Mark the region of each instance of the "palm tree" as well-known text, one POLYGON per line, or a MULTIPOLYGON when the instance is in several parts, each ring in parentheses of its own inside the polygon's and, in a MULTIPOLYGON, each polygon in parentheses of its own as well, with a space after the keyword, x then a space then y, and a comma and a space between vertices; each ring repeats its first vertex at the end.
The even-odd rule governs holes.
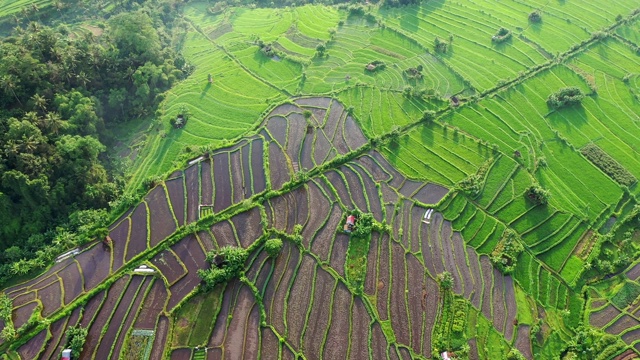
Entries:
POLYGON ((40 109, 43 113, 46 109, 47 103, 47 99, 43 96, 38 94, 34 94, 31 99, 32 99, 33 102, 35 107, 40 109))
POLYGON ((0 83, 2 87, 6 91, 10 91, 13 95, 21 107, 23 105, 22 104, 15 92, 17 85, 15 78, 11 75, 5 75, 0 79, 0 83))
POLYGON ((90 80, 87 75, 84 71, 81 71, 76 77, 77 81, 82 84, 85 89, 87 84, 90 80))
POLYGON ((59 114, 55 112, 47 112, 43 119, 46 126, 49 131, 54 134, 57 135, 60 129, 64 127, 64 123, 59 114))

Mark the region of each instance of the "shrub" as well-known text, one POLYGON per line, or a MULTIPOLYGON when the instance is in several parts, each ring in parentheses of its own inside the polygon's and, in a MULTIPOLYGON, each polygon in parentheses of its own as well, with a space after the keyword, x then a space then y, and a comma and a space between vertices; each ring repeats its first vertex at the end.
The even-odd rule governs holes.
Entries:
POLYGON ((282 240, 278 238, 273 238, 268 240, 267 240, 265 244, 265 249, 270 257, 274 258, 278 256, 282 250, 283 244, 282 240))
POLYGON ((538 185, 533 185, 527 190, 525 194, 528 199, 536 204, 543 204, 543 205, 548 203, 548 199, 550 195, 549 192, 538 185))
POLYGON ((580 89, 576 87, 565 87, 552 94, 548 97, 547 102, 548 106, 555 109, 574 104, 579 104, 584 97, 584 95, 580 89))
POLYGON ((524 249, 517 236, 516 232, 510 229, 506 229, 501 239, 492 252, 490 257, 493 264, 498 269, 504 274, 509 274, 515 269, 518 257, 524 249))
POLYGON ((67 339, 67 343, 66 347, 72 349, 72 358, 79 358, 81 351, 82 353, 83 346, 85 342, 88 331, 86 328, 82 328, 78 326, 73 326, 68 329, 66 333, 67 339))
POLYGON ((443 40, 438 37, 436 37, 434 41, 434 48, 435 52, 440 53, 446 53, 448 49, 448 45, 450 45, 445 41, 443 40))
POLYGON ((507 29, 503 27, 501 27, 492 38, 492 42, 497 43, 501 43, 506 41, 510 39, 512 35, 510 30, 507 29))
POLYGON ((583 147, 580 151, 588 160, 619 184, 625 186, 632 186, 637 180, 631 173, 608 154, 596 145, 591 143, 583 147))
POLYGON ((529 14, 528 19, 530 22, 535 23, 539 23, 542 19, 540 11, 537 10, 529 14))
POLYGON ((453 287, 454 281, 453 276, 448 272, 446 271, 437 275, 437 280, 443 290, 449 290, 453 287))
POLYGON ((425 110, 421 118, 421 121, 428 122, 430 122, 434 120, 436 116, 436 112, 432 110, 425 110))

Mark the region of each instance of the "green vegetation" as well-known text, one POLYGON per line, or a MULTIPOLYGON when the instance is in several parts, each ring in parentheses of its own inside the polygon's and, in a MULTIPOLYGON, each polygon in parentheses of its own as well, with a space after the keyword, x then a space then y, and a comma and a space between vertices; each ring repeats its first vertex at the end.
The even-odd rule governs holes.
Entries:
POLYGON ((494 266, 500 270, 503 274, 508 274, 514 271, 516 267, 518 257, 524 248, 519 239, 516 232, 510 229, 504 230, 504 232, 499 242, 491 253, 491 260, 494 266))
POLYGON ((79 357, 85 343, 88 331, 87 328, 83 328, 78 326, 74 326, 69 328, 66 332, 67 341, 66 342, 66 348, 72 349, 72 357, 79 357))
POLYGON ((580 151, 586 158, 617 182, 622 185, 627 187, 631 186, 637 182, 637 179, 627 170, 599 147, 591 142, 584 147, 580 151))
POLYGON ((265 249, 267 253, 268 253, 270 257, 277 257, 280 253, 282 249, 283 243, 281 239, 277 238, 271 238, 273 239, 268 239, 265 243, 265 249))
POLYGON ((210 269, 202 269, 198 270, 198 276, 202 279, 205 284, 205 289, 211 290, 218 284, 226 282, 234 278, 238 278, 244 270, 244 264, 248 255, 245 249, 237 247, 228 246, 220 249, 220 250, 207 253, 206 260, 212 265, 210 269))
POLYGON ((584 97, 584 95, 581 90, 577 87, 565 87, 552 94, 548 96, 547 102, 548 106, 555 109, 561 108, 567 106, 581 103, 581 102, 584 97))
POLYGON ((371 239, 371 234, 373 226, 373 214, 356 211, 352 213, 356 218, 356 223, 355 228, 349 236, 349 241, 345 264, 345 271, 346 277, 349 287, 353 290, 355 294, 362 294, 363 290, 363 285, 367 272, 367 253, 368 255, 371 239))

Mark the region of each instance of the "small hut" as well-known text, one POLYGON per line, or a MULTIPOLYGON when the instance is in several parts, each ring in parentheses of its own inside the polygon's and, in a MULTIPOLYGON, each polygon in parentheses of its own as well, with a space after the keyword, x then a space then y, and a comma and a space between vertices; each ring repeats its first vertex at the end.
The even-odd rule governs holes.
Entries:
POLYGON ((71 360, 72 349, 66 349, 62 351, 61 359, 64 360, 71 360))
POLYGON ((344 227, 344 231, 347 233, 351 233, 353 230, 355 226, 356 218, 354 215, 349 215, 346 220, 344 227))
POLYGON ((457 96, 453 96, 449 99, 451 100, 452 106, 456 107, 460 105, 460 101, 458 97, 457 96))
POLYGON ((208 74, 208 83, 211 84, 212 84, 213 80, 213 78, 211 74, 208 74))
POLYGON ((214 256, 212 263, 216 268, 222 268, 225 264, 226 266, 227 262, 224 255, 222 254, 218 254, 214 256))

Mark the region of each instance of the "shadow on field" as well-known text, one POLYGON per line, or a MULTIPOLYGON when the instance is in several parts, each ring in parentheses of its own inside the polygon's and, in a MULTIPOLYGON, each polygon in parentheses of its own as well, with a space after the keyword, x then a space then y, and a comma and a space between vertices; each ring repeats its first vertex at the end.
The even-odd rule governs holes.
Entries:
POLYGON ((201 99, 205 97, 207 93, 210 89, 212 86, 212 84, 211 83, 207 83, 202 92, 200 97, 201 99))

